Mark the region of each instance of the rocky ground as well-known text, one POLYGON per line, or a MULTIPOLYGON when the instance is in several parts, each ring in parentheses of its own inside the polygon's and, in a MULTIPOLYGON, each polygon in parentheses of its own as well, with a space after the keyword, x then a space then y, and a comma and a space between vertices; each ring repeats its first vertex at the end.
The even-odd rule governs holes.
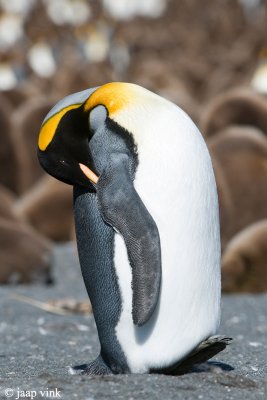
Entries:
POLYGON ((82 399, 86 400, 119 399, 230 399, 267 399, 267 296, 240 295, 236 296, 224 296, 222 303, 222 321, 220 332, 234 338, 233 343, 223 352, 206 364, 200 366, 193 372, 179 377, 158 375, 140 375, 93 377, 69 375, 69 366, 86 362, 97 355, 99 347, 93 317, 80 315, 55 315, 14 298, 14 293, 21 294, 40 301, 70 297, 78 299, 87 299, 75 254, 70 246, 56 247, 54 259, 56 284, 49 287, 36 286, 0 287, 0 306, 1 310, 0 331, 1 335, 0 348, 0 399, 43 398, 82 399))

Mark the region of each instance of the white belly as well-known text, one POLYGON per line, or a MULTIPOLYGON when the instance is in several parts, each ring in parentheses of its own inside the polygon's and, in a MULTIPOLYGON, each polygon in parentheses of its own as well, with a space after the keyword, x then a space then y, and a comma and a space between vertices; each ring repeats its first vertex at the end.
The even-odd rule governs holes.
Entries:
POLYGON ((220 317, 220 248, 217 193, 210 159, 201 135, 190 120, 182 114, 177 133, 170 130, 163 132, 160 141, 156 147, 152 129, 146 133, 145 142, 140 146, 139 159, 139 167, 136 175, 135 188, 157 224, 161 241, 162 263, 162 281, 160 298, 156 309, 151 319, 143 327, 134 327, 132 319, 132 292, 131 285, 132 275, 123 238, 119 234, 115 234, 115 248, 114 261, 120 288, 122 303, 122 311, 116 330, 117 337, 126 356, 131 372, 137 373, 145 372, 152 368, 166 367, 182 358, 203 340, 217 331, 220 317))

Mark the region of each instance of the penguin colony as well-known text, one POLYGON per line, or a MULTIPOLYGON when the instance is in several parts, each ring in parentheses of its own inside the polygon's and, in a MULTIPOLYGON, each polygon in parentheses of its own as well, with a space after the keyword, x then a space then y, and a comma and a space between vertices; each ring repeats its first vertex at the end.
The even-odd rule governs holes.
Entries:
POLYGON ((92 305, 102 351, 96 360, 80 368, 85 374, 138 373, 172 370, 204 341, 216 333, 220 318, 220 244, 218 204, 216 186, 210 156, 200 132, 188 116, 179 107, 159 96, 137 85, 113 82, 102 86, 73 94, 63 99, 49 112, 42 125, 38 143, 38 157, 43 168, 54 177, 74 186, 74 210, 79 257, 84 280, 92 305))

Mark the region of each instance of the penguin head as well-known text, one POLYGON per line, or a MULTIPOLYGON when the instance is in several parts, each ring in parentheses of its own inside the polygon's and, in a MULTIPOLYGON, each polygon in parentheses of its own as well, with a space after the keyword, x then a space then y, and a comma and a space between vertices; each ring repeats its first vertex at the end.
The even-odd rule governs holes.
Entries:
POLYGON ((44 120, 40 131, 38 145, 38 157, 41 165, 49 174, 66 183, 73 185, 78 185, 93 189, 98 180, 98 172, 89 145, 90 141, 93 137, 96 130, 101 126, 106 126, 107 122, 115 124, 117 127, 125 130, 127 137, 127 131, 123 125, 135 126, 133 122, 137 114, 136 107, 141 108, 146 102, 148 96, 153 99, 154 93, 133 84, 118 82, 112 82, 97 88, 90 89, 68 96, 56 104, 48 114, 44 120))
POLYGON ((87 165, 90 170, 94 167, 88 144, 91 137, 91 131, 89 125, 89 113, 84 110, 84 102, 94 89, 69 95, 55 105, 46 116, 44 120, 39 135, 37 154, 41 165, 49 174, 62 181, 68 184, 86 186, 92 189, 94 184, 85 176, 80 167, 79 164, 87 165))

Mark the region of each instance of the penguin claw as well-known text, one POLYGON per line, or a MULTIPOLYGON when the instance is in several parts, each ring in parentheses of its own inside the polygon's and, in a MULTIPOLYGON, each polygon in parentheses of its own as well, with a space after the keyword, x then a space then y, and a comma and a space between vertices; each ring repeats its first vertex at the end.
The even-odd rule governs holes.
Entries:
POLYGON ((90 363, 88 364, 84 364, 76 366, 70 368, 70 374, 92 375, 108 375, 112 374, 112 372, 104 362, 101 356, 99 356, 99 357, 90 363))

